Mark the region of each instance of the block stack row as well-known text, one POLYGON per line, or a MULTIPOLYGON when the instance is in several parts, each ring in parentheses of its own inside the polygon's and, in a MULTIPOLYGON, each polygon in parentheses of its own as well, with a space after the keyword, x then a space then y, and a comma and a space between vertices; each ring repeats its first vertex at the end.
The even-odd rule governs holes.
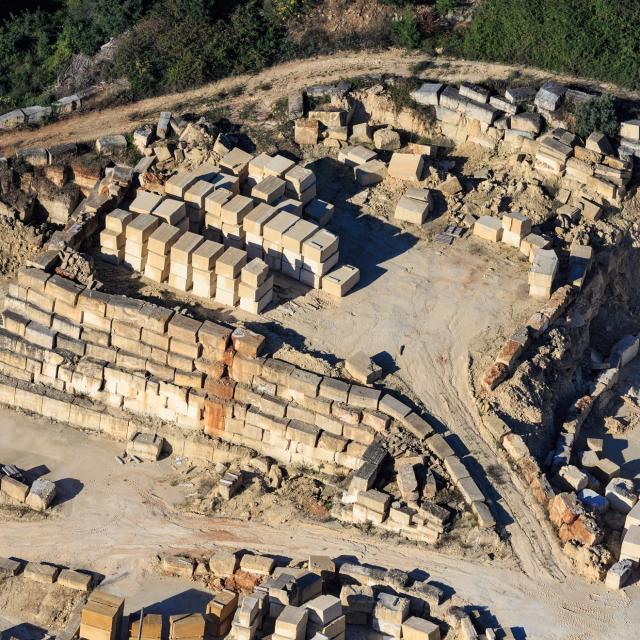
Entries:
POLYGON ((131 622, 130 627, 129 640, 162 640, 163 636, 163 617, 159 614, 151 614, 147 613, 142 617, 131 622))
POLYGON ((238 606, 238 594, 232 591, 225 589, 221 591, 218 591, 212 600, 208 602, 205 617, 205 623, 206 635, 209 637, 223 637, 227 635, 231 629, 233 620, 238 606))
POLYGON ((263 610, 261 607, 261 599, 253 594, 243 596, 236 611, 231 624, 232 636, 238 640, 254 640, 258 629, 262 626, 263 610))
MULTIPOLYGON (((258 357, 265 338, 240 326, 234 330, 209 321, 203 322, 152 304, 96 291, 35 268, 21 269, 17 282, 10 285, 0 333, 0 372, 17 382, 0 384, 0 401, 120 440, 131 440, 142 428, 129 414, 152 417, 170 425, 158 428, 158 434, 179 455, 210 459, 216 438, 248 447, 285 464, 306 464, 329 470, 354 469, 352 484, 355 492, 370 490, 387 453, 381 444, 392 418, 421 442, 449 468, 454 452, 421 416, 389 393, 305 371, 278 359, 258 357), (40 391, 43 387, 56 389, 59 393, 53 398, 40 391), (91 399, 78 401, 77 396, 91 399)), ((470 491, 471 477, 459 473, 459 490, 475 502, 482 502, 482 494, 470 491)))
MULTIPOLYGON (((168 281, 173 288, 186 292, 193 287, 195 295, 211 298, 217 285, 211 269, 194 267, 189 258, 205 238, 229 248, 245 249, 249 259, 260 258, 271 268, 314 288, 321 288, 324 277, 336 268, 339 258, 338 237, 323 228, 333 215, 333 205, 316 199, 316 180, 313 172, 282 156, 262 155, 255 157, 235 148, 216 165, 204 165, 194 172, 177 174, 165 183, 165 192, 184 201, 139 191, 128 212, 119 209, 108 215, 100 240, 102 256, 117 263, 123 262, 156 282, 168 281)), ((346 269, 332 274, 324 288, 333 295, 345 295, 359 280, 359 270, 345 265, 346 269)), ((249 291, 242 297, 223 281, 223 298, 236 301, 224 304, 237 304, 241 298, 246 298, 245 307, 254 306, 270 293, 263 289, 259 300, 249 291)), ((204 255, 202 264, 217 258, 204 255)))
POLYGON ((115 246, 124 237, 124 262, 134 269, 143 271, 146 277, 158 283, 167 282, 172 288, 204 298, 211 299, 228 306, 238 306, 252 313, 261 313, 271 301, 273 294, 273 277, 269 276, 268 266, 258 257, 247 266, 247 252, 233 247, 225 248, 221 243, 206 239, 201 235, 185 231, 165 222, 161 222, 152 214, 138 214, 135 219, 130 212, 116 210, 105 217, 105 229, 101 234, 103 255, 109 255, 105 242, 115 246))
POLYGON ((271 302, 273 295, 273 276, 270 275, 268 266, 259 258, 255 258, 243 267, 240 273, 240 283, 238 287, 239 303, 240 308, 251 313, 258 314, 262 312, 267 305, 271 302))
MULTIPOLYGON (((558 258, 554 250, 548 248, 550 243, 546 238, 531 232, 531 220, 519 213, 514 212, 503 215, 502 220, 489 216, 482 216, 475 221, 473 232, 475 236, 494 242, 500 242, 519 249, 529 260, 532 264, 528 279, 531 296, 548 299, 553 289, 553 285, 558 269, 558 258)), ((580 280, 586 273, 586 269, 575 270, 575 279, 580 280)))
POLYGON ((81 613, 80 637, 86 640, 118 640, 124 608, 124 599, 110 594, 100 589, 96 589, 91 594, 81 613))
POLYGON ((183 614, 173 615, 169 616, 169 640, 204 640, 206 631, 206 624, 204 615, 200 613, 187 613, 183 614))
POLYGON ((254 157, 236 147, 220 160, 219 165, 207 165, 208 170, 200 168, 194 182, 194 173, 178 174, 169 179, 165 186, 166 192, 185 199, 188 207, 197 207, 204 224, 203 233, 206 238, 220 242, 228 247, 245 248, 250 259, 256 257, 264 259, 270 267, 313 287, 320 288, 323 276, 335 267, 339 258, 337 236, 324 231, 328 236, 315 238, 323 243, 324 252, 320 257, 313 249, 303 250, 302 242, 316 233, 332 218, 334 206, 316 198, 316 178, 312 171, 281 155, 271 156, 264 153, 254 157), (297 223, 297 228, 287 235, 287 242, 283 242, 283 234, 297 223))

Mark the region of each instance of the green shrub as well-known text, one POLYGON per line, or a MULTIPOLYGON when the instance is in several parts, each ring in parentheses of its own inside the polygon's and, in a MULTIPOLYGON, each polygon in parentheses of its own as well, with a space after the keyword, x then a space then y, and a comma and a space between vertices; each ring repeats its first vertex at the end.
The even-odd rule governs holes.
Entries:
POLYGON ((422 39, 419 27, 415 15, 408 6, 403 12, 401 19, 394 23, 394 31, 396 42, 399 46, 408 49, 415 49, 419 47, 422 39))
POLYGON ((577 105, 574 112, 575 118, 575 128, 578 135, 585 139, 594 131, 599 131, 612 138, 618 135, 619 124, 616 113, 614 99, 607 93, 586 102, 582 102, 577 105))
POLYGON ((453 10, 459 7, 459 0, 436 0, 435 6, 436 10, 439 14, 444 15, 453 10))
POLYGON ((478 7, 471 24, 456 52, 468 58, 501 61, 509 63, 536 66, 555 71, 587 76, 611 81, 623 87, 640 88, 640 40, 637 35, 640 24, 640 3, 608 0, 486 0, 478 7))

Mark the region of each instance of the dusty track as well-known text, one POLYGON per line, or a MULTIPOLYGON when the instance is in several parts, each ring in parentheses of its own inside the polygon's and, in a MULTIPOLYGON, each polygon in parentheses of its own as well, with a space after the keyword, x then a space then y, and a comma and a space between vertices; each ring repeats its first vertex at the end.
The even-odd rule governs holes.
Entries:
MULTIPOLYGON (((218 94, 238 85, 245 85, 245 93, 235 98, 224 98, 224 104, 232 108, 240 106, 249 100, 259 98, 267 103, 272 102, 294 90, 312 84, 371 74, 412 75, 411 67, 417 62, 428 61, 432 65, 419 75, 424 78, 433 77, 441 81, 458 82, 463 80, 480 81, 488 78, 505 79, 515 72, 523 72, 522 68, 507 65, 472 62, 407 53, 401 50, 392 49, 381 52, 367 52, 345 53, 291 62, 267 69, 258 74, 233 77, 190 91, 153 98, 113 108, 76 115, 42 128, 3 134, 0 138, 0 154, 12 154, 16 148, 31 146, 48 146, 65 142, 79 142, 93 140, 99 135, 130 132, 138 125, 154 120, 162 110, 196 111, 210 104, 220 104, 218 94)), ((624 92, 610 85, 595 83, 589 80, 572 78, 568 76, 556 76, 561 81, 569 82, 574 81, 633 97, 640 97, 638 93, 624 92)), ((525 73, 532 78, 545 78, 552 75, 545 71, 527 68, 525 73)))

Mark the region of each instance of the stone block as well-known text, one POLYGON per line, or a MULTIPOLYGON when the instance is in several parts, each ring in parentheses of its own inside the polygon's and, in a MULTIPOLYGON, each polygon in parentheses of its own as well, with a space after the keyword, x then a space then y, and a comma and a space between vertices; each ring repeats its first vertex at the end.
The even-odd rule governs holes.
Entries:
POLYGON ((44 478, 40 477, 33 482, 31 486, 25 502, 32 509, 43 512, 51 505, 56 495, 56 487, 55 483, 44 478))
POLYGON ((422 174, 424 163, 424 158, 420 155, 394 152, 392 156, 387 171, 389 176, 401 180, 409 180, 416 181, 420 180, 422 174))
POLYGON ((23 575, 27 579, 44 584, 52 584, 56 581, 60 568, 52 565, 33 562, 28 562, 24 569, 23 575))

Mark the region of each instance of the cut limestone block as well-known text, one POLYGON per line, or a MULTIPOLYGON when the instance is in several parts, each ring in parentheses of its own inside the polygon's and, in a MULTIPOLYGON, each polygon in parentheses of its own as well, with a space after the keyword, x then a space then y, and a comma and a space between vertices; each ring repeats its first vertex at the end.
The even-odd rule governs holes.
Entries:
POLYGON ((127 444, 127 454, 134 455, 144 460, 156 462, 159 459, 164 443, 163 437, 153 433, 136 433, 133 437, 127 444))
POLYGON ((358 351, 350 356, 345 361, 345 369, 355 380, 363 384, 370 384, 379 379, 382 375, 382 369, 377 365, 362 351, 358 351))
POLYGON ((188 640, 203 639, 205 635, 205 619, 203 615, 199 613, 173 615, 169 617, 170 629, 169 636, 170 640, 188 640))
POLYGON ((281 638, 285 638, 289 640, 304 640, 306 631, 308 616, 308 610, 303 607, 299 607, 286 605, 275 622, 275 634, 281 638))
POLYGON ((187 265, 191 265, 192 257, 193 252, 204 242, 204 238, 196 233, 186 232, 175 242, 171 248, 170 253, 172 268, 174 264, 187 265))
POLYGON ((219 243, 210 240, 206 240, 197 247, 191 255, 191 259, 193 268, 202 271, 209 271, 214 270, 216 262, 221 256, 225 250, 223 245, 219 243))
POLYGON ((24 504, 27 498, 29 490, 29 486, 26 484, 8 476, 2 476, 0 479, 0 490, 13 499, 24 504))
POLYGON ((620 136, 627 139, 636 141, 640 141, 640 120, 635 119, 620 123, 620 136))
POLYGON ((147 245, 148 251, 161 256, 165 256, 169 255, 171 248, 178 240, 182 236, 183 232, 176 227, 166 223, 162 223, 157 227, 149 237, 147 245))
POLYGON ((221 188, 209 193, 205 198, 204 209, 205 207, 205 212, 213 214, 217 217, 222 217, 222 207, 234 197, 234 193, 228 189, 221 188))
POLYGON ((316 183, 316 177, 312 170, 307 168, 296 165, 285 174, 284 178, 287 190, 294 194, 301 194, 316 183))
POLYGON ((392 156, 388 168, 388 176, 403 180, 411 180, 416 181, 420 180, 424 164, 424 158, 420 155, 395 152, 392 156))
POLYGON ((42 564, 35 562, 28 562, 24 569, 23 574, 25 578, 41 583, 47 584, 51 584, 55 582, 61 568, 46 564, 42 564))
POLYGON ((181 556, 163 556, 161 566, 163 572, 169 575, 178 576, 185 578, 191 578, 194 570, 194 563, 192 559, 181 556))
POLYGON ((411 92, 410 97, 420 104, 430 106, 437 106, 439 103, 439 96, 444 86, 442 83, 423 83, 419 88, 411 92))
POLYGON ((270 204, 276 203, 284 194, 286 185, 285 181, 278 177, 273 175, 268 175, 254 186, 251 192, 251 196, 256 200, 270 204))
POLYGON ((126 240, 139 245, 144 245, 147 241, 149 237, 157 227, 160 221, 157 217, 149 214, 140 214, 126 226, 125 232, 126 240))
POLYGON ((309 261, 318 263, 322 263, 337 252, 339 241, 338 237, 325 229, 320 229, 302 243, 302 254, 305 262, 309 261))
POLYGON ((265 203, 261 203, 244 216, 242 224, 245 232, 254 236, 263 236, 264 225, 275 216, 278 212, 275 208, 265 203))
POLYGON ((401 147, 401 142, 399 133, 390 127, 385 127, 374 131, 373 138, 375 148, 379 150, 394 151, 401 147))
POLYGON ((128 225, 133 219, 134 217, 131 212, 120 209, 116 209, 105 216, 105 229, 112 231, 117 234, 123 233, 128 225))
POLYGON ((528 280, 530 287, 530 295, 537 297, 549 298, 553 282, 558 270, 558 258, 554 250, 550 249, 541 249, 535 252, 532 267, 529 273, 528 280))
POLYGON ((305 206, 304 213, 304 217, 320 226, 324 226, 330 222, 334 214, 335 208, 333 204, 319 199, 313 199, 305 206))
POLYGON ((222 158, 219 163, 221 169, 226 173, 234 176, 245 177, 248 173, 248 164, 253 159, 252 155, 237 147, 233 149, 222 158))
POLYGON ((566 92, 566 87, 563 86, 553 81, 549 81, 541 86, 535 97, 534 104, 540 109, 553 112, 558 108, 566 92))
POLYGON ((302 264, 302 259, 303 243, 309 238, 315 234, 319 229, 318 225, 308 220, 298 220, 295 224, 286 230, 282 235, 281 243, 283 248, 283 256, 287 259, 287 252, 291 252, 295 260, 299 261, 300 265, 302 264))
POLYGON ((422 225, 427 218, 431 207, 431 203, 430 199, 426 201, 411 198, 404 194, 399 201, 396 207, 394 214, 395 219, 418 225, 422 225))
POLYGON ((127 148, 127 141, 124 135, 109 135, 101 137, 96 140, 96 150, 99 155, 109 156, 124 153, 127 148))
POLYGON ((532 262, 535 252, 539 249, 547 249, 550 245, 550 241, 542 236, 537 234, 530 233, 522 238, 520 244, 520 251, 532 262))
POLYGON ((500 219, 489 216, 482 216, 476 220, 473 230, 473 235, 480 237, 480 238, 494 242, 498 242, 501 240, 503 232, 503 227, 500 219))
POLYGON ((295 125, 294 138, 297 145, 314 145, 318 143, 319 129, 319 124, 318 120, 312 119, 308 120, 302 119, 295 120, 295 125))
POLYGON ((341 616, 343 612, 340 599, 331 595, 320 595, 305 603, 305 607, 308 611, 308 622, 319 627, 324 627, 341 616))
POLYGON ((184 201, 188 204, 186 205, 198 210, 204 210, 205 200, 208 195, 214 191, 214 186, 210 181, 199 179, 192 184, 186 191, 184 195, 184 201))
POLYGON ((242 269, 246 264, 247 260, 246 252, 236 248, 230 247, 220 256, 216 262, 216 274, 226 278, 233 279, 238 278, 242 269))
POLYGON ((233 575, 239 566, 239 560, 235 553, 222 549, 217 549, 211 557, 209 561, 209 570, 217 577, 227 577, 233 575))
POLYGON ((377 155, 375 152, 362 146, 357 146, 344 149, 339 153, 339 157, 338 159, 348 166, 354 167, 376 159, 377 155))
POLYGON ((425 619, 413 616, 404 621, 402 624, 402 638, 405 640, 440 640, 441 636, 439 627, 435 624, 425 619))
POLYGON ((354 166, 354 176, 357 183, 362 186, 367 186, 377 184, 383 180, 387 174, 387 168, 384 162, 380 160, 374 159, 358 165, 354 166))
POLYGON ((354 266, 348 265, 344 265, 322 277, 322 290, 336 297, 342 297, 348 293, 360 280, 360 270, 354 266))
POLYGON ((621 560, 626 559, 630 559, 636 563, 640 563, 640 526, 634 525, 628 528, 622 542, 620 557, 621 560))
POLYGON ((58 584, 68 588, 83 592, 89 592, 92 583, 92 579, 91 575, 69 569, 65 569, 60 572, 57 580, 58 584))
POLYGON ((131 622, 129 640, 161 640, 163 631, 163 616, 160 614, 152 614, 146 613, 142 619, 135 620, 131 622))
POLYGON ((56 487, 55 483, 44 478, 37 478, 32 484, 26 499, 26 504, 31 508, 38 511, 45 511, 52 503, 56 495, 56 487))
POLYGON ((543 123, 542 117, 536 113, 525 112, 525 113, 518 114, 511 117, 511 129, 516 130, 521 132, 525 132, 537 135, 541 131, 543 123))
POLYGON ((522 238, 531 233, 531 220, 522 214, 515 212, 502 215, 502 221, 503 231, 502 242, 516 248, 520 247, 522 238))
POLYGON ((629 528, 634 525, 640 526, 640 502, 636 502, 632 509, 628 512, 625 521, 625 528, 629 528))
POLYGON ((570 488, 577 492, 585 488, 588 484, 588 476, 573 465, 567 465, 560 468, 559 475, 570 488))
POLYGON ((161 219, 165 222, 172 225, 178 225, 186 216, 186 208, 184 202, 171 198, 167 198, 160 203, 157 207, 153 209, 153 215, 161 219))
POLYGON ((632 480, 621 478, 613 478, 607 485, 605 489, 605 496, 611 508, 623 514, 628 514, 639 500, 634 490, 634 484, 632 480))
POLYGON ((162 197, 155 193, 139 190, 129 208, 131 212, 139 214, 149 214, 162 202, 162 197))
POLYGON ((620 590, 628 583, 632 575, 633 569, 633 561, 628 559, 624 560, 621 560, 613 564, 608 570, 605 581, 605 585, 610 589, 620 590))
POLYGON ((279 154, 276 155, 266 160, 263 166, 263 172, 265 176, 274 176, 280 178, 283 176, 294 167, 296 162, 279 154))
POLYGON ((10 559, 6 558, 0 558, 0 577, 12 577, 17 575, 21 567, 21 563, 15 560, 10 559))
POLYGON ((240 564, 241 570, 259 575, 270 575, 273 571, 275 563, 272 557, 262 555, 246 554, 242 556, 240 564))

